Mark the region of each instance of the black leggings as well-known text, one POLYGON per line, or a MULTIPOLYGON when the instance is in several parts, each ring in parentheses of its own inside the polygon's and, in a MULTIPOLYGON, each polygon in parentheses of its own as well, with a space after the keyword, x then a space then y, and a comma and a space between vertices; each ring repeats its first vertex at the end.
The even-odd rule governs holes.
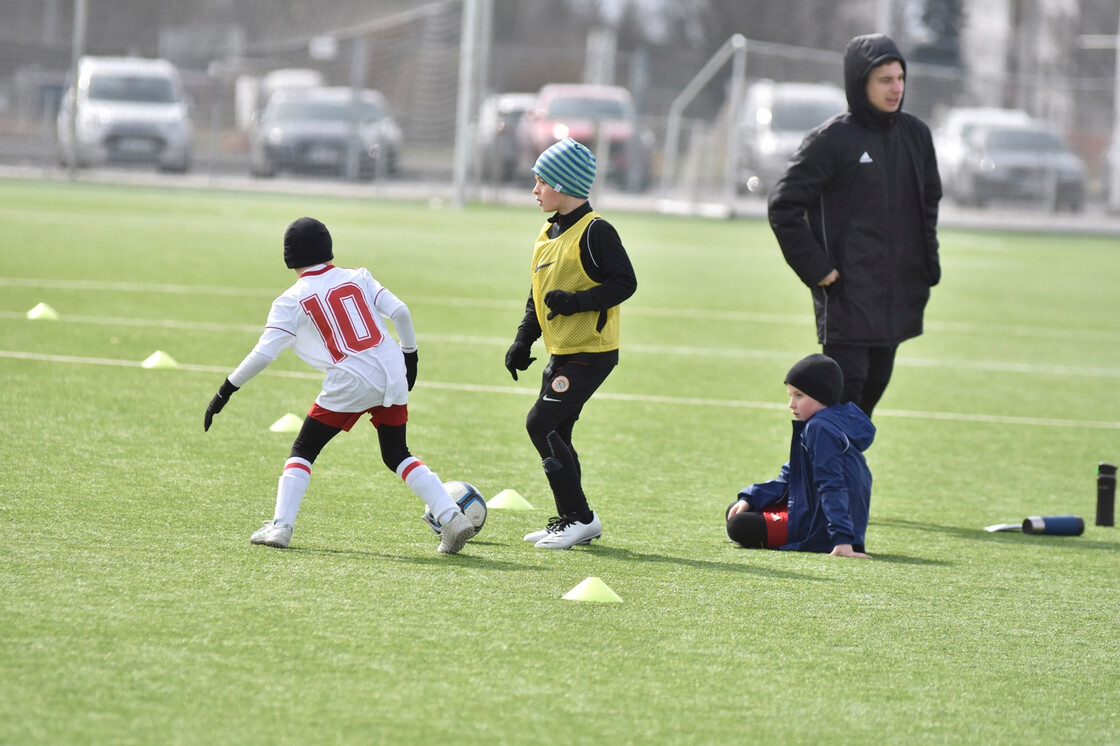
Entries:
POLYGON ((583 521, 589 520, 591 511, 582 488, 581 469, 578 454, 572 443, 572 432, 585 404, 613 369, 613 366, 593 366, 580 362, 554 357, 543 373, 541 391, 537 401, 526 416, 526 429, 533 444, 539 454, 554 497, 558 516, 576 515, 583 521))
POLYGON ((723 515, 726 521, 726 531, 729 538, 736 543, 745 548, 759 549, 767 548, 767 539, 766 518, 762 513, 751 511, 744 511, 727 518, 729 511, 740 501, 736 501, 726 508, 723 515))
MULTIPOLYGON (((329 426, 307 415, 291 449, 290 456, 301 458, 313 463, 327 443, 340 432, 340 428, 329 426)), ((377 429, 381 455, 386 467, 395 472, 398 466, 411 455, 406 443, 406 424, 390 425, 382 424, 377 429)))

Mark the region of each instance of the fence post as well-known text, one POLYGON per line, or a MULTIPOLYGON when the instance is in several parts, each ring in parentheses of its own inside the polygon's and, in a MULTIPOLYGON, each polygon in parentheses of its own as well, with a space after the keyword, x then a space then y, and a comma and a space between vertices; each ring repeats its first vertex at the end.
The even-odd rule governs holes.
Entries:
POLYGON ((663 194, 668 192, 675 171, 679 145, 680 125, 684 110, 738 48, 743 50, 745 64, 746 37, 737 33, 728 39, 685 87, 672 103, 669 109, 660 189, 663 194))
POLYGON ((734 207, 737 191, 741 144, 739 133, 739 121, 743 104, 745 84, 747 41, 744 37, 732 37, 734 48, 732 62, 732 70, 728 108, 727 134, 724 164, 724 186, 723 197, 730 216, 734 215, 734 207))
POLYGON ((87 18, 87 0, 75 0, 75 13, 72 40, 71 86, 65 94, 70 98, 70 105, 71 115, 68 123, 69 131, 69 179, 75 179, 78 167, 79 151, 77 136, 78 102, 79 98, 78 93, 79 84, 78 75, 79 62, 84 53, 87 18))

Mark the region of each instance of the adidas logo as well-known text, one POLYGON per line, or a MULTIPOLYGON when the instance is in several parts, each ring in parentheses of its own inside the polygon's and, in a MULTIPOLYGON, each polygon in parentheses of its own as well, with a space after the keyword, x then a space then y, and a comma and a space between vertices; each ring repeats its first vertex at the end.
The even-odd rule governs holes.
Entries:
POLYGON ((865 150, 859 158, 859 163, 873 163, 872 159, 865 150))

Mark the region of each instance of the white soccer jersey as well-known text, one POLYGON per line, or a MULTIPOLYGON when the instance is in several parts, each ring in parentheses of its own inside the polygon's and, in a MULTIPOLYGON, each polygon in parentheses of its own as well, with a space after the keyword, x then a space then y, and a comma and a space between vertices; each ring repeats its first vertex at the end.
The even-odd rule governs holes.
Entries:
POLYGON ((358 412, 377 406, 407 404, 408 392, 402 348, 415 350, 415 337, 407 307, 363 268, 342 268, 327 264, 313 267, 304 272, 294 284, 273 302, 265 328, 256 346, 229 377, 231 383, 239 387, 274 361, 284 349, 292 347, 300 358, 325 374, 322 390, 315 402, 323 408, 338 412, 358 412), (401 341, 400 345, 389 334, 383 317, 391 318, 401 341))

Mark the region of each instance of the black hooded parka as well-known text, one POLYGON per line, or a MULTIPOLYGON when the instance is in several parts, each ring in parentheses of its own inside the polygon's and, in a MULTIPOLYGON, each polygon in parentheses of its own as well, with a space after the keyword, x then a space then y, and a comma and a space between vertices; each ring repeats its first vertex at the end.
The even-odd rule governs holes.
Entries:
POLYGON ((891 60, 906 64, 894 42, 882 34, 858 36, 849 43, 844 60, 845 87, 849 108, 808 133, 769 197, 769 221, 788 264, 812 291, 820 344, 890 347, 922 333, 923 313, 932 287, 941 279, 936 226, 942 191, 930 129, 920 119, 900 110, 887 114, 870 105, 865 92, 871 70, 891 60), (840 279, 825 288, 817 284, 836 269, 840 279))

